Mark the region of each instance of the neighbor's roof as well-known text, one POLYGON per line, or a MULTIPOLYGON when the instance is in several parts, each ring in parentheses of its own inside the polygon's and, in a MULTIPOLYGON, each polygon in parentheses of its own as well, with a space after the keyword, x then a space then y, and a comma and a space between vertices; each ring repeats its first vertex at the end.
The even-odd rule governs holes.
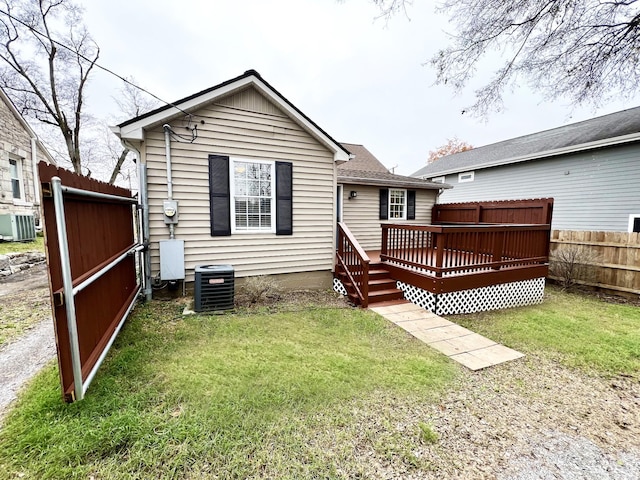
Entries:
POLYGON ((338 183, 390 187, 406 188, 431 189, 451 188, 451 186, 441 183, 435 183, 411 177, 389 173, 382 163, 367 149, 363 145, 346 143, 341 144, 352 153, 352 157, 349 161, 338 166, 338 183))
POLYGON ((187 112, 192 112, 220 98, 233 94, 246 88, 252 86, 283 110, 287 115, 321 143, 334 153, 334 161, 347 161, 349 157, 349 152, 260 76, 256 70, 248 70, 244 74, 149 112, 126 121, 111 129, 120 138, 132 141, 142 141, 144 137, 144 130, 155 127, 164 123, 187 112))
POLYGON ((504 141, 443 157, 413 173, 412 177, 433 177, 470 170, 544 158, 636 141, 640 140, 640 106, 572 124, 504 141))

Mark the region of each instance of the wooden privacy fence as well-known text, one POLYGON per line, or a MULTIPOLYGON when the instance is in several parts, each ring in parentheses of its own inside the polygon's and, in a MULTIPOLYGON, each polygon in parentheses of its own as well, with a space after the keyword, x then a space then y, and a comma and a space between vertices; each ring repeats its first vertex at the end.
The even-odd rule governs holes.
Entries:
POLYGON ((575 282, 581 284, 625 293, 640 294, 640 233, 585 231, 553 230, 551 237, 551 278, 561 280, 558 274, 559 262, 564 262, 573 259, 577 265, 574 271, 576 276, 575 282))
POLYGON ((553 205, 553 198, 543 198, 539 199, 517 200, 438 204, 432 206, 432 224, 453 224, 457 223, 474 224, 488 223, 493 224, 551 224, 553 205))
POLYGON ((65 401, 70 402, 82 399, 95 374, 133 305, 140 288, 136 279, 136 263, 134 254, 143 248, 135 241, 133 206, 136 202, 130 191, 80 176, 41 162, 38 166, 43 192, 42 199, 47 259, 61 384, 65 401))

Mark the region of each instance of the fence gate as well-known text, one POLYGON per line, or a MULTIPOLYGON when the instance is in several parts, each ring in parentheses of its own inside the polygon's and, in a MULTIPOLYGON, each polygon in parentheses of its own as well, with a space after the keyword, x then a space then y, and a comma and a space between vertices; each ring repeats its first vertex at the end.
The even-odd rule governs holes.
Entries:
POLYGON ((136 242, 134 213, 136 201, 128 190, 100 182, 41 162, 38 166, 43 193, 42 199, 47 259, 61 384, 64 400, 70 402, 81 400, 134 304, 140 288, 136 276, 136 252, 142 251, 142 246, 136 242))

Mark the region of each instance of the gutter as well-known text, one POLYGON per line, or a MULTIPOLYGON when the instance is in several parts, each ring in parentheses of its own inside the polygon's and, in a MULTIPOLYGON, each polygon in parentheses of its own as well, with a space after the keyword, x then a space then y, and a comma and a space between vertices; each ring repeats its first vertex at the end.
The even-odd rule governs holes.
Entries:
POLYGON ((31 151, 33 174, 33 180, 34 200, 34 204, 38 206, 40 205, 40 193, 39 184, 40 186, 37 163, 37 139, 35 136, 31 138, 31 151))
MULTIPOLYGON (((151 301, 152 295, 151 261, 149 249, 150 239, 149 205, 148 200, 147 165, 142 160, 141 152, 132 144, 126 140, 121 138, 121 142, 123 146, 133 152, 136 158, 136 162, 138 169, 138 181, 139 185, 138 202, 138 210, 142 215, 141 227, 139 226, 140 233, 144 247, 141 253, 142 275, 142 284, 145 301, 151 301)), ((114 133, 119 133, 114 130, 114 133)))
POLYGON ((436 183, 423 181, 415 182, 405 182, 400 180, 384 179, 375 179, 359 177, 352 177, 338 176, 338 184, 352 184, 370 186, 379 186, 383 187, 388 186, 392 186, 402 188, 411 188, 431 190, 437 190, 454 188, 451 185, 443 183, 436 183))

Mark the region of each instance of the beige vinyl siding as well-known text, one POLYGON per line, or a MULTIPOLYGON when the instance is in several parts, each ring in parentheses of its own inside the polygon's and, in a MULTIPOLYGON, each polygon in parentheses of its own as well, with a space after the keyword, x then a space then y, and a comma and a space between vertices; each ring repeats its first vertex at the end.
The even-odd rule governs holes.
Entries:
MULTIPOLYGON (((388 220, 379 220, 379 187, 344 184, 342 189, 343 219, 362 247, 366 250, 379 250, 381 246, 381 223, 392 223, 388 220), (350 191, 357 191, 357 198, 349 200, 350 191)), ((431 210, 435 202, 436 196, 436 190, 416 190, 416 219, 407 221, 393 221, 393 223, 426 224, 431 224, 431 210)))
MULTIPOLYGON (((173 196, 179 202, 179 222, 175 229, 175 238, 185 240, 186 281, 193 281, 194 266, 202 264, 232 264, 238 277, 318 271, 330 272, 333 266, 335 221, 334 190, 336 175, 333 154, 255 90, 251 88, 200 110, 194 115, 193 122, 198 125, 198 138, 192 143, 171 141, 173 196), (239 233, 224 237, 211 237, 210 232, 208 158, 210 154, 226 155, 232 158, 293 162, 293 235, 239 233)), ((152 268, 154 276, 159 270, 158 240, 169 238, 169 231, 162 217, 162 200, 167 198, 164 133, 161 127, 146 133, 145 153, 148 166, 152 268)), ((183 119, 170 122, 174 131, 181 134, 186 131, 183 119)))

